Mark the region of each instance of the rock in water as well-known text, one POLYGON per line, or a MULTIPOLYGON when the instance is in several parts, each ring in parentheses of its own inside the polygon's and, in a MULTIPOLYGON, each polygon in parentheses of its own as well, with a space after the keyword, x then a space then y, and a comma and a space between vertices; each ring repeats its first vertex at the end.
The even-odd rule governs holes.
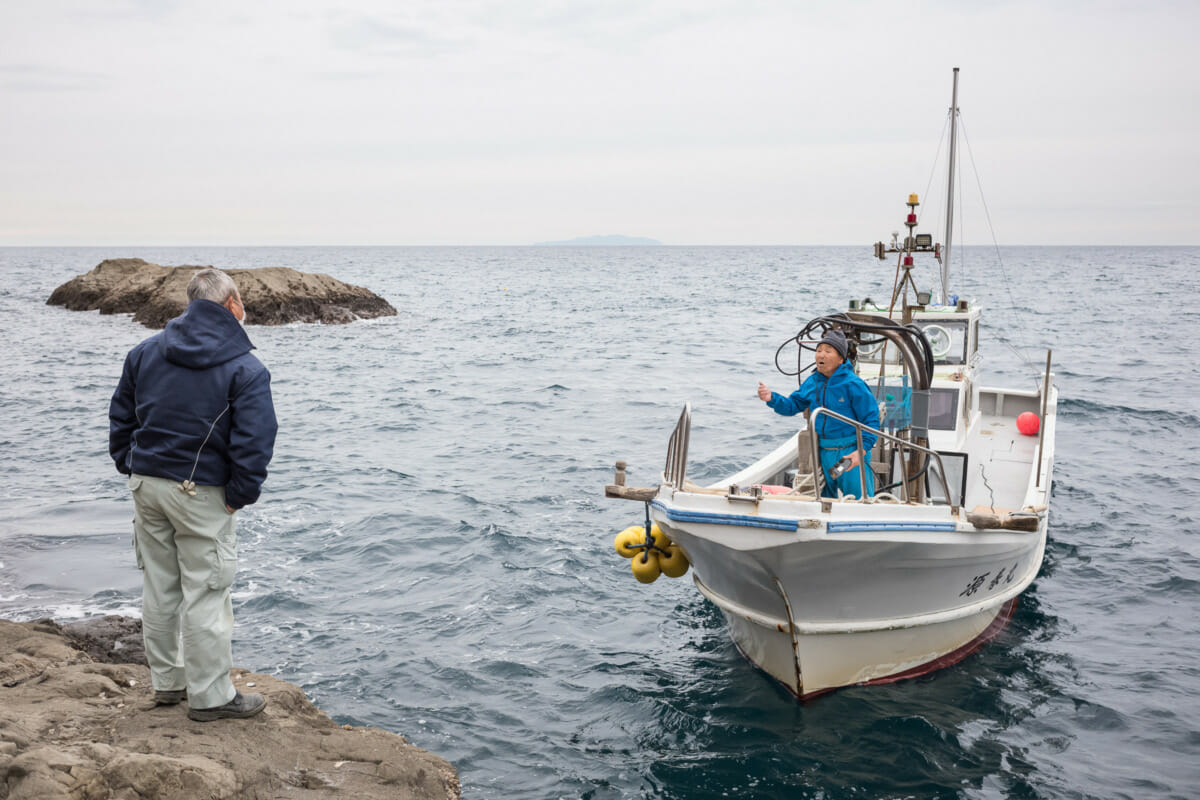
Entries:
MULTIPOLYGON (((274 325, 296 322, 320 322, 328 324, 343 324, 354 320, 396 315, 397 311, 385 300, 367 289, 342 282, 324 274, 304 273, 285 267, 269 267, 256 269, 224 269, 237 284, 245 305, 247 324, 274 325)), ((186 287, 195 271, 206 267, 189 265, 170 267, 153 264, 137 258, 105 260, 89 272, 63 284, 54 290, 46 303, 74 310, 99 310, 102 314, 132 313, 134 320, 152 328, 163 328, 168 321, 182 313, 187 306, 186 287)))
POLYGON ((107 657, 124 649, 114 645, 134 632, 137 621, 108 616, 102 620, 62 627, 50 620, 19 623, 0 620, 0 798, 38 798, 42 800, 124 800, 128 798, 171 798, 177 800, 260 798, 317 798, 365 800, 458 800, 461 796, 458 775, 449 763, 408 743, 402 736, 378 729, 339 725, 314 706, 300 688, 270 676, 234 669, 231 677, 240 690, 262 693, 269 701, 263 713, 251 719, 201 723, 188 720, 185 705, 153 707, 149 668, 107 657), (97 661, 75 645, 81 637, 106 657, 97 661))

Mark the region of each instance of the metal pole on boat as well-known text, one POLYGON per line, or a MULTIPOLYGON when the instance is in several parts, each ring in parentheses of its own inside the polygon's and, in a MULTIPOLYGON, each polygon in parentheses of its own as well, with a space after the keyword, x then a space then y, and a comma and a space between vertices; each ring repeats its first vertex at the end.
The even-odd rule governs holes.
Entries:
POLYGON ((824 478, 823 471, 820 460, 819 447, 814 421, 810 417, 807 421, 809 428, 809 438, 811 450, 813 490, 814 495, 817 499, 821 497, 821 482, 824 478))
POLYGON ((956 171, 956 125, 958 112, 957 105, 957 88, 959 68, 955 66, 953 73, 952 104, 950 110, 950 135, 948 181, 948 193, 946 217, 946 228, 941 265, 941 304, 945 307, 948 303, 948 272, 950 260, 953 224, 955 171, 956 171))
POLYGON ((1038 445, 1035 486, 1040 488, 1041 470, 1046 423, 1046 411, 1048 406, 1049 384, 1051 372, 1051 362, 1052 350, 1047 350, 1046 369, 1042 387, 1042 402, 1041 417, 1039 427, 1039 440, 1038 445))

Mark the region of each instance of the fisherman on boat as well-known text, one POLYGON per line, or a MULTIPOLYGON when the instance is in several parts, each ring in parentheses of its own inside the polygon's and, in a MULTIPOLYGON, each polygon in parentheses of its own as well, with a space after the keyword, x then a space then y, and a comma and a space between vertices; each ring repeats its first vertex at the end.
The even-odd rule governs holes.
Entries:
POLYGON ((855 428, 847 423, 822 415, 819 424, 820 461, 825 480, 822 495, 826 497, 860 497, 864 487, 867 497, 874 495, 874 479, 870 464, 870 452, 878 437, 871 431, 880 427, 878 403, 868 386, 855 372, 847 357, 849 347, 845 334, 837 328, 832 328, 823 335, 816 348, 815 361, 816 371, 805 380, 797 390, 787 397, 772 391, 761 381, 758 386, 758 397, 778 414, 792 416, 803 411, 807 419, 811 410, 822 407, 855 420, 865 426, 862 431, 863 450, 858 450, 855 428), (844 459, 849 459, 844 469, 833 469, 844 459))

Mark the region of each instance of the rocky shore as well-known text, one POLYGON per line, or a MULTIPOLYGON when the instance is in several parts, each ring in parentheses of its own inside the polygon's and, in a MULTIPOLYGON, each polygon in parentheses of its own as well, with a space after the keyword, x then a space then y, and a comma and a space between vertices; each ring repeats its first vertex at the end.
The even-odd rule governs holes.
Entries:
MULTIPOLYGON (((276 325, 297 322, 340 324, 362 319, 396 315, 398 311, 385 300, 367 289, 342 282, 324 274, 304 273, 285 267, 269 267, 256 269, 225 269, 237 285, 244 301, 247 325, 276 325)), ((152 328, 163 328, 169 320, 181 314, 187 305, 186 287, 193 274, 204 267, 188 265, 171 267, 154 264, 138 258, 105 260, 90 271, 57 287, 46 302, 50 305, 63 306, 71 310, 98 310, 103 314, 132 313, 134 320, 152 328)))
POLYGON ((264 694, 269 704, 263 713, 251 719, 201 723, 188 720, 185 705, 153 707, 149 673, 141 648, 140 621, 119 616, 61 626, 51 620, 17 623, 0 620, 0 800, 59 800, 110 800, 267 798, 429 798, 459 800, 458 775, 449 763, 408 743, 402 736, 378 729, 340 726, 315 707, 299 687, 265 675, 234 669, 237 688, 264 694))

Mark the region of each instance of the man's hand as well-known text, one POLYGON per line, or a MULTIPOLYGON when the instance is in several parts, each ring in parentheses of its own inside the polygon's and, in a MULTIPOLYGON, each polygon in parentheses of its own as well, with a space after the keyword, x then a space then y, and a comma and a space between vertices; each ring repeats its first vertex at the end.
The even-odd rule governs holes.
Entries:
POLYGON ((770 401, 773 393, 763 382, 759 382, 757 391, 759 399, 765 402, 770 401))
POLYGON ((232 515, 232 514, 236 513, 236 510, 225 504, 225 508, 228 514, 232 515))
POLYGON ((855 450, 846 457, 850 460, 850 469, 861 466, 862 461, 862 450, 855 450))

